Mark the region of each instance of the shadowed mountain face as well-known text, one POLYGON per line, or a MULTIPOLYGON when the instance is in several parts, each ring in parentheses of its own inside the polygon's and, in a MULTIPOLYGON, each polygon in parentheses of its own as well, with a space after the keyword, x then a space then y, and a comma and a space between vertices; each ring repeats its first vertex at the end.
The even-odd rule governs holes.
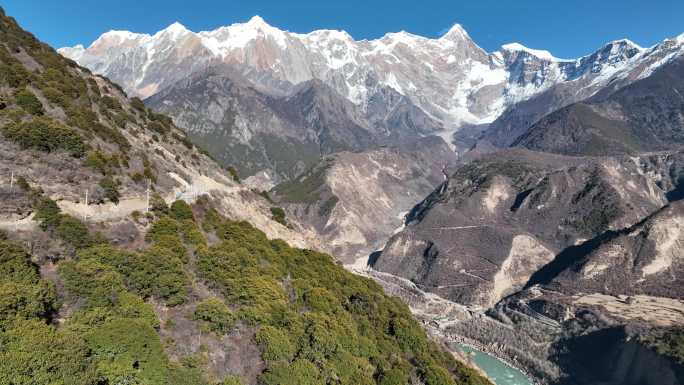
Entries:
POLYGON ((191 137, 206 148, 215 157, 226 166, 234 166, 243 177, 265 171, 272 183, 293 178, 316 163, 325 155, 342 151, 361 151, 387 145, 396 145, 441 131, 442 126, 413 105, 407 98, 388 88, 379 89, 368 111, 363 111, 324 83, 315 80, 302 83, 284 95, 277 95, 259 90, 238 76, 215 71, 197 74, 187 80, 182 80, 147 100, 147 104, 156 110, 175 116, 175 120, 184 127, 191 137))
POLYGON ((602 93, 586 101, 568 106, 543 118, 511 144, 536 150, 572 155, 604 155, 645 152, 676 148, 684 144, 684 67, 684 59, 680 58, 659 69, 650 76, 611 93, 602 93))
POLYGON ((618 90, 632 83, 647 78, 657 72, 659 68, 671 66, 682 54, 681 44, 684 39, 681 37, 667 40, 645 51, 641 52, 635 49, 631 42, 623 40, 609 43, 591 56, 581 59, 588 64, 597 61, 611 63, 618 63, 625 61, 632 64, 616 71, 609 81, 604 83, 596 80, 606 77, 601 73, 601 66, 591 64, 592 72, 598 73, 598 79, 587 78, 575 80, 583 86, 571 83, 560 83, 552 86, 540 93, 518 103, 510 107, 486 128, 480 139, 501 147, 507 147, 548 114, 578 102, 582 102, 590 98, 597 99, 604 99, 618 90))

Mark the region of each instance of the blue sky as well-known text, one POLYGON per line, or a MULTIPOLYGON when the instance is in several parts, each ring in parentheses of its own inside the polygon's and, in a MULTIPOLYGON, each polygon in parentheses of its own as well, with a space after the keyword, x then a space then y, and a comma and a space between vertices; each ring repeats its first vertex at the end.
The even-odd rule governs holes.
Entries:
POLYGON ((548 49, 556 56, 572 58, 589 53, 608 41, 626 37, 645 47, 684 32, 684 0, 547 0, 543 1, 515 0, 484 0, 462 1, 423 0, 419 1, 393 0, 298 1, 276 0, 116 0, 112 1, 82 0, 3 0, 1 5, 25 27, 41 39, 56 47, 81 43, 88 45, 102 33, 112 29, 123 29, 138 32, 153 33, 177 20, 193 31, 214 29, 219 26, 244 21, 257 14, 276 27, 297 32, 306 32, 321 28, 345 30, 357 39, 382 37, 385 33, 403 30, 425 36, 436 37, 455 23, 461 23, 477 43, 488 51, 496 50, 502 43, 519 42, 531 48, 548 49))

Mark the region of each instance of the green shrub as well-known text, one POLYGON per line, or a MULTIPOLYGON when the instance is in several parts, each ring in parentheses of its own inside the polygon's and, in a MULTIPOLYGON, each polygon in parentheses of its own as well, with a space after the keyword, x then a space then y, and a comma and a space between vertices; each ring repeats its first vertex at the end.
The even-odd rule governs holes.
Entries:
POLYGON ((54 285, 40 278, 38 267, 30 261, 30 257, 18 244, 5 240, 0 240, 0 279, 0 331, 11 326, 14 320, 45 319, 55 310, 56 295, 54 285))
POLYGON ((163 136, 164 135, 168 133, 169 129, 161 123, 156 121, 151 121, 153 122, 148 123, 147 128, 149 130, 157 133, 163 136))
POLYGON ((47 318, 50 313, 54 310, 53 306, 56 299, 56 294, 53 286, 44 281, 37 282, 34 284, 29 284, 12 281, 5 281, 0 284, 0 329, 9 325, 16 319, 32 319, 47 318))
POLYGON ((160 247, 164 248, 172 252, 181 262, 186 263, 188 262, 188 257, 186 248, 179 237, 175 235, 157 235, 154 239, 154 245, 160 247))
POLYGON ((645 344, 655 350, 659 354, 671 357, 680 363, 684 363, 684 329, 673 327, 667 327, 669 328, 657 329, 652 331, 647 335, 641 338, 645 344))
POLYGON ((187 299, 187 289, 190 283, 189 279, 183 268, 183 264, 172 251, 162 247, 153 246, 139 253, 121 251, 102 245, 83 250, 79 253, 79 257, 84 260, 93 260, 113 268, 124 277, 126 287, 131 291, 145 298, 154 297, 162 299, 171 307, 182 303, 187 299))
POLYGON ((421 377, 425 385, 456 385, 456 383, 451 375, 445 368, 432 364, 431 364, 421 370, 421 377))
POLYGON ((119 158, 117 154, 108 155, 100 150, 96 150, 94 151, 90 151, 85 158, 84 165, 97 171, 104 175, 112 173, 114 169, 117 169, 121 167, 119 160, 119 158))
POLYGON ((126 129, 126 124, 127 122, 132 120, 132 117, 125 112, 121 112, 116 114, 112 117, 112 119, 116 126, 122 128, 122 129, 126 129))
POLYGON ((104 176, 98 183, 102 188, 104 192, 105 197, 115 204, 118 204, 121 196, 118 190, 120 183, 116 180, 110 176, 104 176))
POLYGON ((23 191, 27 192, 31 190, 30 184, 28 182, 25 177, 21 176, 20 175, 17 179, 17 187, 18 185, 23 191))
POLYGON ((128 141, 118 128, 113 128, 107 125, 103 124, 99 122, 93 122, 89 127, 91 131, 104 140, 111 143, 117 144, 120 150, 127 151, 131 146, 128 141))
POLYGON ((0 334, 3 345, 0 351, 0 382, 8 384, 44 384, 67 385, 90 385, 96 383, 98 378, 88 347, 80 336, 65 330, 58 330, 42 321, 34 320, 19 322, 10 329, 0 334))
POLYGON ((288 336, 288 334, 274 327, 266 325, 260 328, 256 335, 256 342, 260 345, 262 352, 262 357, 266 362, 285 361, 289 362, 293 358, 296 351, 296 348, 288 336))
POLYGON ((260 383, 267 385, 324 385, 325 381, 321 377, 320 371, 314 364, 309 361, 303 360, 298 360, 290 364, 278 364, 268 370, 260 376, 260 383))
POLYGON ((409 383, 409 374, 405 371, 397 368, 393 368, 383 373, 379 381, 379 385, 405 385, 409 383))
POLYGON ((116 99, 110 96, 104 96, 100 99, 104 107, 108 109, 118 111, 122 110, 122 108, 120 102, 116 99))
POLYGON ((390 324, 390 332, 395 338, 404 351, 422 351, 427 348, 427 340, 424 334, 418 325, 412 320, 396 317, 391 319, 390 324))
POLYGON ((79 261, 69 261, 61 263, 58 270, 66 288, 73 299, 85 299, 88 307, 111 307, 115 305, 121 293, 125 291, 124 277, 112 267, 94 259, 87 258, 79 261))
POLYGON ((231 376, 226 377, 222 382, 221 385, 243 385, 243 383, 239 377, 230 375, 231 376))
POLYGON ((167 214, 169 210, 169 208, 165 201, 158 193, 153 193, 150 199, 150 211, 154 212, 158 214, 167 214))
POLYGON ((43 115, 44 111, 42 104, 38 98, 28 89, 25 88, 18 91, 15 95, 15 100, 16 104, 23 108, 27 112, 32 115, 43 115))
POLYGON ((75 157, 81 157, 85 154, 86 146, 81 136, 74 130, 58 122, 48 118, 37 118, 30 121, 14 122, 2 127, 2 131, 5 137, 17 143, 25 149, 34 149, 47 152, 62 150, 66 151, 75 157))
POLYGON ((73 247, 78 250, 93 246, 96 241, 90 234, 86 226, 78 219, 66 214, 61 214, 58 219, 58 223, 55 229, 55 234, 61 239, 73 247))
POLYGON ((191 208, 185 201, 181 200, 177 200, 172 203, 169 213, 171 217, 177 221, 190 220, 194 220, 194 216, 191 208))
POLYGON ((49 102, 65 109, 69 106, 69 102, 66 96, 59 90, 55 88, 51 87, 47 87, 42 89, 43 94, 49 102))
POLYGON ((188 149, 193 149, 194 145, 190 139, 186 136, 182 136, 174 132, 175 133, 172 133, 173 138, 175 139, 182 144, 188 149))
POLYGON ((193 314, 193 319, 201 322, 206 329, 217 334, 221 335, 230 333, 235 324, 235 317, 226 305, 220 300, 216 298, 209 298, 198 304, 193 314))
MULTIPOLYGON (((8 65, 4 63, 0 64, 0 82, 9 86, 15 88, 21 87, 27 85, 31 81, 32 75, 22 64, 16 62, 8 65)), ((3 49, 4 52, 4 46, 3 49)))
POLYGON ((235 182, 240 183, 241 181, 237 170, 233 166, 229 166, 227 169, 228 173, 232 176, 231 177, 235 182))
POLYGON ((61 210, 54 200, 47 197, 41 197, 38 201, 34 206, 35 213, 34 220, 40 221, 40 227, 45 230, 49 228, 53 228, 57 226, 59 222, 61 210))
POLYGON ((172 119, 168 116, 163 114, 157 114, 150 110, 148 110, 148 116, 150 120, 157 122, 168 128, 172 127, 173 123, 172 119))
POLYGON ((177 236, 179 232, 179 226, 177 221, 168 216, 163 216, 154 223, 146 235, 146 240, 151 241, 156 241, 159 237, 164 236, 177 236))
POLYGON ((206 245, 206 239, 201 231, 195 222, 191 220, 183 220, 180 225, 180 231, 183 237, 183 241, 191 245, 198 246, 202 245, 206 245))
POLYGON ((108 321, 89 330, 84 336, 91 351, 103 383, 114 384, 128 384, 167 385, 167 380, 169 375, 167 359, 156 331, 144 321, 137 319, 120 318, 108 321))
POLYGON ((140 98, 136 97, 134 97, 130 99, 130 103, 133 108, 141 112, 145 112, 146 110, 146 108, 143 102, 140 98))
POLYGON ((287 223, 285 211, 282 208, 278 207, 272 207, 270 210, 272 215, 272 219, 281 224, 285 226, 289 225, 287 223))

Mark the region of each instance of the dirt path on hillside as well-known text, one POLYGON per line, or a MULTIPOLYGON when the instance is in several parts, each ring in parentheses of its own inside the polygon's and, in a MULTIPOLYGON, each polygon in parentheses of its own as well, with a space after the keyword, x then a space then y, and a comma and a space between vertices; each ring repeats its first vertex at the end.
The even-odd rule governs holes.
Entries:
POLYGON ((28 231, 33 230, 37 226, 37 222, 33 221, 33 214, 19 220, 13 219, 0 219, 0 229, 7 231, 28 231))
MULTIPOLYGON (((145 212, 148 205, 148 201, 145 193, 140 196, 121 199, 117 205, 110 202, 96 205, 87 205, 70 201, 62 200, 57 202, 60 208, 66 213, 85 220, 97 222, 108 221, 128 216, 135 211, 145 212)), ((168 174, 182 186, 162 196, 165 202, 169 204, 179 199, 183 200, 189 203, 194 203, 199 197, 212 191, 219 191, 227 193, 233 193, 240 189, 240 187, 230 187, 204 175, 193 175, 193 179, 190 183, 173 172, 168 174)))
MULTIPOLYGON (((83 220, 93 222, 100 222, 114 220, 128 216, 135 211, 145 212, 148 204, 147 195, 143 193, 139 196, 123 198, 116 204, 110 202, 102 204, 87 205, 83 202, 79 203, 67 200, 58 200, 57 204, 63 212, 83 220)), ((230 194, 238 192, 242 187, 233 187, 226 185, 204 175, 192 175, 193 180, 189 182, 176 174, 170 173, 169 175, 178 182, 180 186, 172 191, 161 196, 168 205, 176 200, 181 199, 193 204, 199 197, 212 191, 219 191, 230 194)), ((29 231, 35 229, 38 223, 33 220, 33 213, 31 215, 21 219, 0 218, 0 229, 8 231, 29 231)))

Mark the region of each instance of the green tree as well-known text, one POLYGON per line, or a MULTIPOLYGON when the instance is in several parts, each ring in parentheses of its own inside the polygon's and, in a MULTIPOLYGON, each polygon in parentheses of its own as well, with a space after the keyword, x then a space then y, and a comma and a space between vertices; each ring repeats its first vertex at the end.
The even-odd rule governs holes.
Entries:
POLYGON ((40 385, 44 384, 59 385, 91 385, 95 383, 98 377, 95 372, 90 356, 88 347, 78 335, 65 331, 58 331, 41 321, 34 320, 19 322, 6 332, 0 334, 2 345, 0 352, 0 384, 15 385, 40 385))
POLYGON ((174 219, 178 221, 189 220, 194 220, 194 216, 191 208, 185 201, 181 200, 177 200, 172 203, 170 210, 170 216, 174 219))
POLYGON ((268 362, 283 361, 290 361, 294 356, 296 348, 290 339, 287 333, 271 326, 265 325, 260 328, 256 335, 256 341, 261 347, 263 359, 268 362))
POLYGON ((38 117, 29 121, 15 122, 7 124, 1 128, 3 135, 26 149, 34 149, 46 152, 51 152, 59 150, 63 150, 75 157, 79 158, 84 155, 87 147, 82 138, 76 131, 52 119, 45 117, 38 117))
POLYGON ((61 210, 54 200, 47 197, 44 197, 39 199, 37 203, 34 206, 35 212, 34 219, 40 222, 40 227, 45 230, 49 228, 53 228, 57 226, 59 222, 61 210))
POLYGON ((235 317, 227 306, 218 298, 209 298, 199 303, 196 308, 193 315, 193 319, 201 322, 206 329, 220 335, 228 334, 235 325, 235 317))
POLYGON ((57 225, 55 228, 55 235, 76 249, 82 249, 90 247, 96 243, 96 239, 91 236, 87 227, 78 219, 69 215, 61 214, 58 219, 57 225))
POLYGON ((138 319, 121 318, 110 320, 93 328, 83 335, 92 352, 98 374, 110 384, 129 384, 166 385, 169 375, 168 362, 157 333, 148 323, 138 319))
POLYGON ((33 115, 43 115, 44 111, 43 106, 39 99, 28 89, 25 88, 18 91, 15 95, 15 102, 30 114, 33 115))
POLYGON ((260 376, 260 382, 266 385, 321 385, 325 384, 317 367, 309 361, 303 360, 297 360, 290 364, 283 363, 275 365, 260 376))

